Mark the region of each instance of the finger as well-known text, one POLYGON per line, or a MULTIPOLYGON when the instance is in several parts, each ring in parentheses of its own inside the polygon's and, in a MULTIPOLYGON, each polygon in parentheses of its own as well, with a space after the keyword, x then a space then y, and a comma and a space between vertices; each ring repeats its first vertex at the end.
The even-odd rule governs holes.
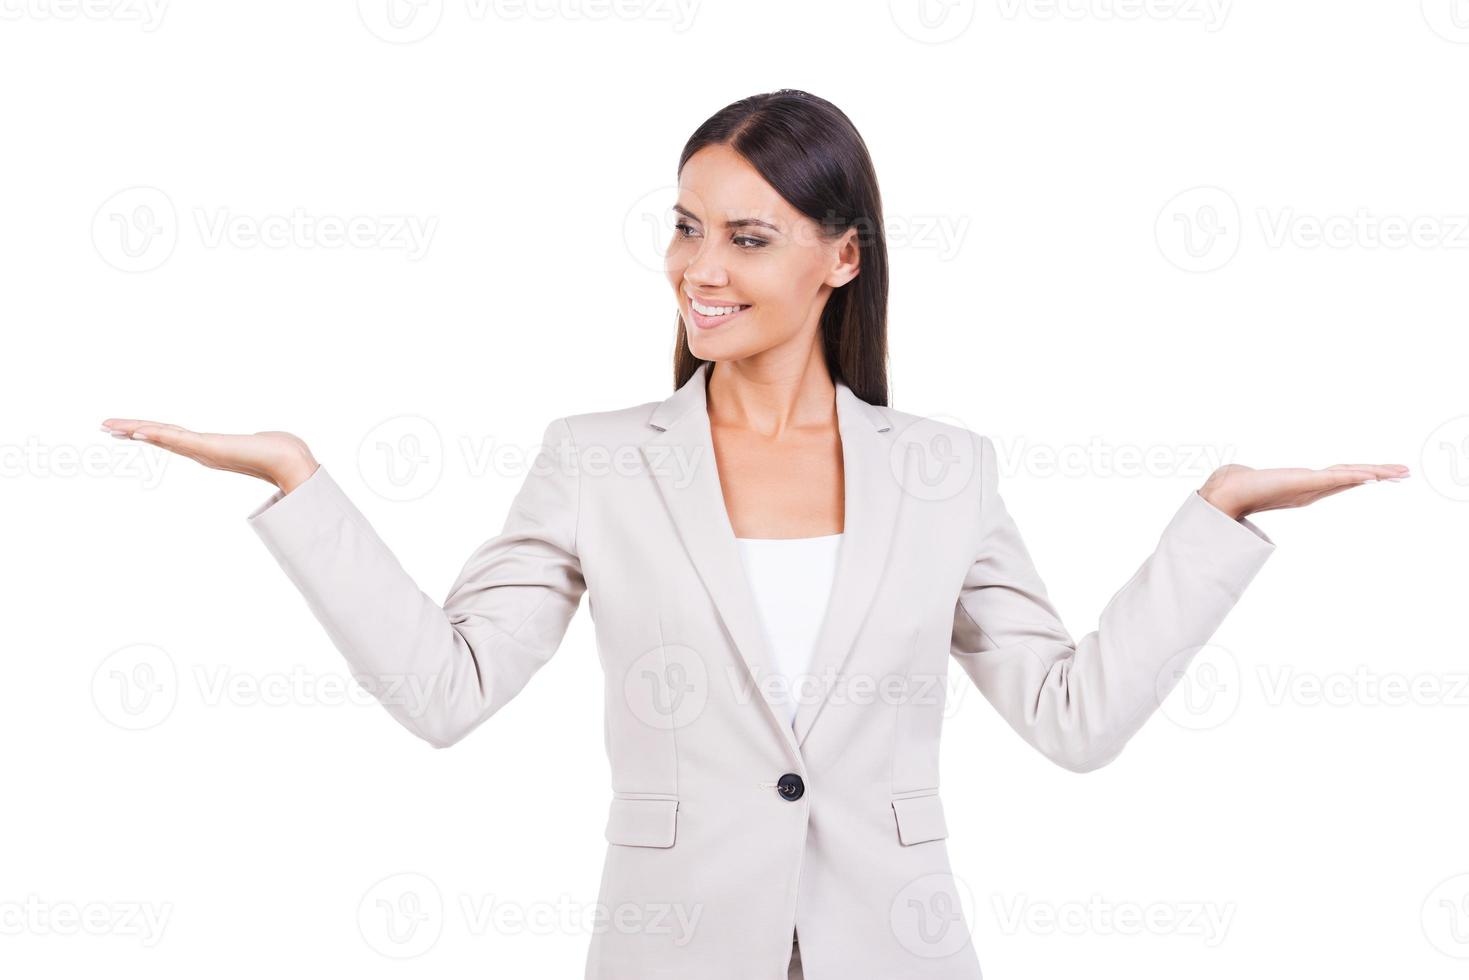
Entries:
POLYGON ((1308 490, 1302 505, 1314 502, 1325 497, 1359 486, 1379 481, 1377 477, 1370 474, 1369 470, 1353 470, 1345 469, 1331 471, 1339 475, 1334 484, 1326 486, 1319 486, 1314 489, 1308 490))
POLYGON ((1345 469, 1364 470, 1372 472, 1377 478, 1382 479, 1396 478, 1408 475, 1410 469, 1404 464, 1372 464, 1360 463, 1358 464, 1337 464, 1327 469, 1345 469))
POLYGON ((242 435, 199 432, 171 424, 147 422, 140 422, 131 430, 131 438, 142 440, 195 460, 205 465, 216 466, 221 460, 230 460, 239 455, 237 446, 252 437, 242 435))
POLYGON ((138 420, 130 428, 132 437, 140 438, 176 452, 201 452, 217 446, 224 440, 236 437, 213 433, 197 432, 178 425, 138 420))
POLYGON ((1328 489, 1334 487, 1347 487, 1378 479, 1378 475, 1369 467, 1356 467, 1349 464, 1339 464, 1322 470, 1311 471, 1307 478, 1310 489, 1328 489))
POLYGON ((151 425, 163 427, 179 428, 175 425, 155 420, 122 418, 108 418, 103 421, 102 426, 109 428, 125 428, 130 429, 140 425, 151 425))
POLYGON ((129 438, 142 426, 150 426, 159 429, 179 429, 180 427, 172 424, 147 420, 111 418, 102 422, 102 428, 118 438, 129 438))
POLYGON ((131 437, 143 440, 171 451, 197 458, 208 453, 211 442, 211 434, 198 433, 178 426, 163 426, 153 423, 143 423, 132 430, 131 437))

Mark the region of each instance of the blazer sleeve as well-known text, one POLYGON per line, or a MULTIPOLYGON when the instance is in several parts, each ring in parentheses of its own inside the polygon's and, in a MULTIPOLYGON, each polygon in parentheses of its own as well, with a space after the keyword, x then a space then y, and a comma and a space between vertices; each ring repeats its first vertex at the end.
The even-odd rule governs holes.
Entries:
POLYGON ((468 558, 441 607, 422 592, 323 466, 289 493, 278 491, 246 518, 288 576, 349 665, 353 676, 405 727, 437 748, 458 742, 511 699, 556 652, 586 588, 577 549, 581 480, 570 426, 563 417, 547 425, 536 459, 511 505, 500 533, 481 544, 468 558))
POLYGON ((1075 643, 1059 618, 999 493, 995 450, 989 438, 978 434, 981 488, 979 552, 967 571, 956 606, 951 651, 982 693, 1019 735, 1057 764, 1082 773, 1110 763, 1171 690, 1199 647, 1207 643, 1276 546, 1249 519, 1234 520, 1192 490, 1169 522, 1152 552, 1105 606, 1097 629, 1075 643))

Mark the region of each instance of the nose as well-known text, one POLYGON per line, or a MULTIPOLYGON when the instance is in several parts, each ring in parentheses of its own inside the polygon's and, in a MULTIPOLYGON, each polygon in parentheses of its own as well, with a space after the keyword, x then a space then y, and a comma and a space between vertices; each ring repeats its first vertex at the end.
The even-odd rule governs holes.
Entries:
POLYGON ((698 251, 690 258, 683 272, 683 278, 688 285, 696 289, 705 289, 712 290, 724 287, 728 284, 728 274, 715 248, 710 248, 710 243, 706 241, 700 244, 698 251))
POLYGON ((716 267, 706 268, 697 268, 691 266, 684 274, 684 283, 687 289, 695 292, 714 293, 727 288, 729 280, 722 270, 716 267))

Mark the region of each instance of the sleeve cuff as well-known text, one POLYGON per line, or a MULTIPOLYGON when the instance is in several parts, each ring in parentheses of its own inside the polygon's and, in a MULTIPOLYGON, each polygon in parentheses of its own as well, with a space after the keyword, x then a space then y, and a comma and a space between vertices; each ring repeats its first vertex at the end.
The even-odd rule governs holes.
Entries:
POLYGON ((280 553, 308 546, 319 537, 332 533, 338 521, 345 515, 350 519, 352 514, 351 504, 322 464, 305 480, 289 492, 278 490, 247 515, 247 523, 273 550, 280 553))
MULTIPOLYGON (((1200 516, 1204 522, 1219 526, 1228 532, 1233 527, 1232 533, 1237 537, 1241 535, 1239 528, 1246 529, 1258 539, 1258 543, 1268 546, 1267 552, 1273 551, 1276 545, 1260 528, 1246 517, 1234 519, 1202 497, 1198 490, 1190 492, 1190 498, 1183 509, 1201 512, 1200 516)), ((1250 544, 1255 542, 1244 541, 1250 544)))

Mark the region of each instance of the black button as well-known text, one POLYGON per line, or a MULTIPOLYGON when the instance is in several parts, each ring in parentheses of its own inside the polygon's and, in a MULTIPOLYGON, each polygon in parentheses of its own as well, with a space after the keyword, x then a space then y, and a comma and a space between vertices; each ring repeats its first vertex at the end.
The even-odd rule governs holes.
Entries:
POLYGON ((794 801, 800 798, 804 792, 804 783, 799 775, 792 773, 786 773, 780 777, 777 784, 778 792, 783 798, 789 801, 794 801))

